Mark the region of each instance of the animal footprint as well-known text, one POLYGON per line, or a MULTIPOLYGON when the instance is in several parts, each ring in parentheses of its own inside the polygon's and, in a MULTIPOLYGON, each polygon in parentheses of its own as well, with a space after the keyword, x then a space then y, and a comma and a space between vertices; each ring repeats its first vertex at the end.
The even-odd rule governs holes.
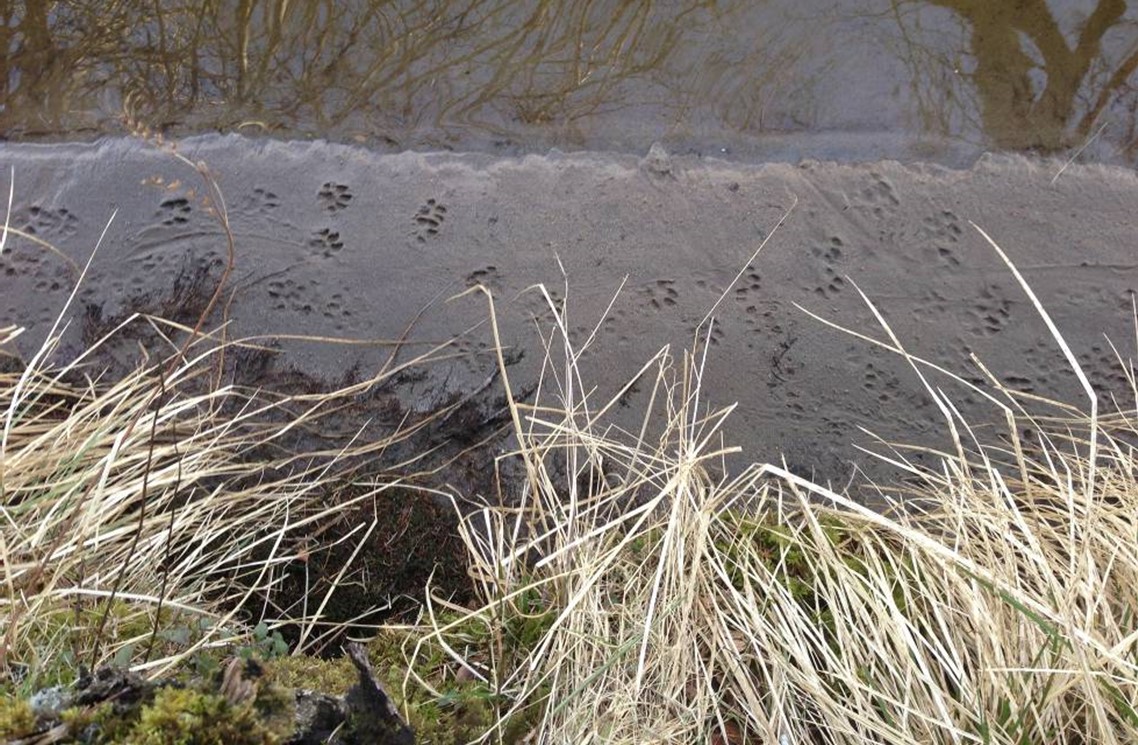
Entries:
POLYGON ((897 197, 893 186, 890 181, 878 173, 871 172, 872 183, 861 191, 861 199, 870 209, 874 217, 881 219, 892 209, 900 205, 900 201, 897 197))
POLYGON ((52 292, 60 290, 62 287, 58 278, 56 280, 49 277, 38 276, 34 286, 36 292, 41 293, 52 292))
POLYGON ((189 217, 192 211, 192 207, 188 199, 180 197, 164 199, 159 205, 159 214, 162 219, 162 225, 169 227, 183 225, 189 222, 189 217))
POLYGON ((425 204, 421 206, 414 216, 413 220, 416 226, 416 237, 419 242, 425 242, 427 238, 437 236, 445 219, 447 208, 436 200, 432 198, 427 200, 425 204))
POLYGON ((253 190, 252 194, 247 197, 243 206, 247 212, 265 213, 273 211, 280 206, 280 200, 277 194, 264 188, 257 187, 253 190))
POLYGON ((915 319, 937 323, 942 323, 945 315, 949 310, 951 304, 946 295, 935 289, 927 289, 920 293, 919 300, 912 309, 912 314, 915 319))
POLYGON ((58 236, 67 237, 75 234, 77 230, 76 225, 79 220, 66 208, 50 209, 33 204, 28 210, 28 216, 21 229, 28 234, 54 237, 58 236))
POLYGON ((564 312, 564 299, 559 291, 553 287, 547 287, 548 299, 541 293, 536 291, 526 292, 526 311, 532 319, 544 322, 551 319, 558 313, 564 312), (551 302, 553 307, 549 306, 551 302))
POLYGON ((722 342, 724 338, 724 333, 722 330, 722 324, 717 322, 710 325, 710 334, 706 325, 702 327, 698 328, 694 326, 689 329, 689 335, 698 338, 699 343, 707 343, 711 346, 719 346, 722 342))
POLYGON ((343 295, 339 293, 334 293, 324 305, 322 312, 324 318, 334 321, 335 328, 338 330, 343 330, 348 319, 353 315, 351 311, 345 307, 345 303, 343 295))
POLYGON ((840 260, 842 256, 842 250, 844 243, 840 237, 835 236, 830 238, 829 243, 823 246, 816 246, 811 249, 814 256, 818 258, 822 258, 827 265, 831 264, 840 260))
POLYGON ((1035 387, 1031 379, 1025 376, 1013 375, 1008 375, 1003 378, 1001 382, 1008 387, 1013 390, 1026 393, 1034 393, 1035 387))
POLYGON ((1093 385, 1101 391, 1100 395, 1118 394, 1127 395, 1130 390, 1129 379, 1122 363, 1112 349, 1099 344, 1093 344, 1090 349, 1077 355, 1078 361, 1088 375, 1093 385))
POLYGON ((312 313, 314 309, 311 303, 306 300, 307 286, 290 279, 270 281, 267 286, 267 293, 272 300, 273 309, 298 312, 306 315, 312 313))
POLYGON ((942 242, 957 243, 963 232, 958 216, 950 210, 943 210, 936 214, 928 216, 923 220, 923 227, 927 236, 942 242))
POLYGON ((831 297, 840 293, 844 289, 845 281, 838 273, 834 266, 842 257, 842 251, 844 244, 841 238, 833 236, 826 245, 812 247, 811 251, 814 256, 821 259, 823 263, 822 272, 822 283, 814 288, 814 292, 824 298, 831 297))
POLYGON ((488 286, 492 285, 496 280, 498 276, 498 272, 496 266, 491 265, 471 272, 466 278, 466 286, 471 287, 481 284, 488 286))
POLYGON ((892 373, 881 370, 870 361, 865 368, 863 385, 866 390, 877 395, 878 400, 883 403, 888 402, 893 395, 901 388, 901 383, 898 377, 892 373))
POLYGON ((746 302, 750 301, 752 295, 761 291, 761 277, 755 270, 749 270, 740 278, 734 291, 735 299, 741 302, 746 302))
POLYGON ((677 303, 679 297, 677 292, 674 287, 674 280, 669 280, 661 279, 647 286, 640 290, 640 294, 647 300, 647 304, 657 311, 665 307, 674 307, 677 303))
POLYGON ((961 264, 960 260, 956 257, 954 248, 963 232, 958 217, 951 210, 942 210, 940 213, 926 217, 923 221, 921 231, 924 238, 931 240, 937 252, 938 259, 945 264, 955 267, 961 264))
POLYGON ((844 289, 845 281, 842 277, 833 275, 832 270, 827 270, 832 276, 829 277, 829 281, 819 286, 814 288, 814 293, 824 298, 829 298, 838 294, 844 289))
POLYGON ((989 336, 1000 332, 1008 322, 1012 305, 1011 301, 1003 297, 998 287, 990 285, 985 287, 981 293, 980 301, 967 311, 970 319, 969 330, 974 334, 980 336, 989 336))
POLYGON ((326 182, 322 186, 318 193, 318 198, 323 207, 326 211, 334 213, 345 209, 354 196, 346 185, 330 182, 326 182))
POLYGON ((330 258, 336 254, 342 249, 344 245, 339 232, 325 227, 314 232, 308 242, 308 246, 316 251, 326 258, 330 258))
POLYGON ((956 257, 954 252, 952 249, 942 246, 938 246, 937 251, 938 259, 949 266, 955 267, 961 264, 960 260, 956 257))

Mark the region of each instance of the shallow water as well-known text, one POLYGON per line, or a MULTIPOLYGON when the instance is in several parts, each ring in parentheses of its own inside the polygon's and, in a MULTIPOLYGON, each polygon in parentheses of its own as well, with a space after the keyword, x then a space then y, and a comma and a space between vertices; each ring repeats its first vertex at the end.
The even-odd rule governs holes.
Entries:
POLYGON ((1135 112, 1138 107, 1138 12, 1123 0, 990 2, 983 0, 776 0, 595 2, 588 0, 313 1, 269 0, 77 0, 61 3, 0 3, 1 134, 8 139, 73 139, 142 127, 178 135, 215 130, 356 142, 381 150, 450 149, 512 153, 560 148, 642 152, 657 139, 672 151, 766 160, 894 158, 968 164, 982 150, 1081 151, 1084 159, 1133 163, 1136 157, 1135 112))

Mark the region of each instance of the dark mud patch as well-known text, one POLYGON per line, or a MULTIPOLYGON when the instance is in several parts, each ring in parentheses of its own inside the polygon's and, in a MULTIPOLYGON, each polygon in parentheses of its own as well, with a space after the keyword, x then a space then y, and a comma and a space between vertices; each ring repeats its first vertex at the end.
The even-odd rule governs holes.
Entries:
MULTIPOLYGON (((453 509, 441 506, 432 496, 415 489, 394 488, 383 491, 338 512, 335 520, 321 525, 311 538, 322 547, 291 563, 270 601, 280 605, 275 615, 287 618, 311 613, 328 597, 311 653, 322 656, 338 654, 345 634, 384 622, 416 622, 428 584, 434 596, 463 605, 476 600, 467 570, 467 551, 457 532, 457 520, 453 509), (321 639, 331 626, 343 627, 321 639), (344 566, 352 567, 341 576, 344 566)), ((372 490, 367 487, 348 485, 328 496, 331 504, 346 502, 372 490)), ((291 647, 299 641, 302 630, 298 624, 278 629, 291 647)), ((260 599, 250 602, 250 611, 261 606, 260 599)))
POLYGON ((85 303, 82 326, 82 339, 86 346, 94 345, 104 337, 111 334, 133 314, 148 315, 192 327, 207 313, 211 298, 222 274, 223 262, 217 259, 185 259, 182 263, 169 289, 163 292, 147 291, 136 291, 125 301, 125 310, 105 316, 105 304, 94 300, 85 303))

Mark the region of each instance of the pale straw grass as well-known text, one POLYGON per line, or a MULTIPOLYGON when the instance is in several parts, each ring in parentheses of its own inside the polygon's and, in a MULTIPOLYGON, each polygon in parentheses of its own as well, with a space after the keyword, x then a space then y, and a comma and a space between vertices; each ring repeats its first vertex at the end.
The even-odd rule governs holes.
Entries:
POLYGON ((188 358, 161 373, 147 366, 112 384, 81 383, 75 366, 53 369, 44 364, 0 377, 0 404, 4 411, 4 436, 0 448, 0 580, 0 614, 6 619, 0 658, 32 672, 115 660, 150 668, 168 662, 145 655, 160 608, 180 619, 170 627, 199 631, 182 651, 240 639, 246 630, 236 620, 237 608, 250 598, 271 594, 277 569, 297 559, 295 549, 307 526, 319 519, 308 496, 319 494, 328 466, 277 472, 265 462, 265 478, 252 478, 244 453, 280 434, 260 421, 275 403, 259 402, 230 386, 209 386, 210 362, 225 346, 190 345, 188 358), (133 628, 134 635, 119 639, 106 624, 108 615, 117 628, 133 628))
POLYGON ((701 384, 705 345, 674 355, 666 347, 641 370, 650 403, 638 432, 613 427, 608 417, 623 392, 596 402, 559 303, 554 304, 542 387, 534 404, 512 403, 518 449, 526 477, 518 492, 463 518, 462 530, 486 604, 471 610, 433 603, 428 612, 434 627, 411 652, 406 686, 428 685, 415 668, 430 648, 441 648, 463 671, 487 681, 500 721, 482 739, 499 742, 514 720, 526 718, 530 743, 726 743, 1133 742, 1138 740, 1138 477, 1133 450, 1138 434, 1133 368, 1126 402, 1106 416, 1067 343, 1012 262, 991 242, 1050 329, 1059 355, 1071 365, 1088 394, 1086 409, 1015 393, 994 379, 982 390, 1006 439, 983 434, 963 419, 942 385, 972 385, 906 351, 875 306, 885 339, 856 335, 906 358, 944 418, 947 445, 930 468, 917 466, 902 446, 886 457, 920 485, 884 492, 891 508, 878 512, 776 464, 757 464, 731 477, 720 476, 719 425, 730 409, 712 409, 701 384), (544 619, 527 640, 511 632, 526 617, 544 619), (1025 426, 1041 433, 1038 445, 1021 441, 1025 426), (548 614, 534 613, 535 596, 548 614))
MULTIPOLYGON (((301 654, 345 626, 324 619, 331 596, 353 567, 351 560, 313 597, 281 598, 275 589, 285 574, 330 547, 312 537, 354 505, 381 501, 400 478, 367 480, 347 498, 324 501, 353 479, 351 469, 339 464, 365 455, 374 462, 407 432, 401 428, 380 441, 355 441, 331 452, 292 453, 283 441, 294 428, 320 427, 321 417, 358 393, 436 355, 438 347, 403 363, 385 365, 375 378, 327 393, 280 397, 216 381, 223 357, 241 345, 154 318, 133 315, 72 362, 56 363, 60 323, 39 351, 17 372, 0 373, 0 614, 0 668, 30 686, 112 661, 158 677, 201 650, 251 643, 254 623, 299 625, 301 635, 293 651, 301 654), (122 379, 108 382, 87 377, 88 362, 117 332, 142 324, 169 341, 168 355, 143 361, 122 379)), ((374 520, 336 539, 355 543, 352 561, 377 527, 374 520)), ((11 342, 20 329, 0 329, 0 341, 11 342)), ((411 474, 404 464, 389 462, 390 472, 411 474)))

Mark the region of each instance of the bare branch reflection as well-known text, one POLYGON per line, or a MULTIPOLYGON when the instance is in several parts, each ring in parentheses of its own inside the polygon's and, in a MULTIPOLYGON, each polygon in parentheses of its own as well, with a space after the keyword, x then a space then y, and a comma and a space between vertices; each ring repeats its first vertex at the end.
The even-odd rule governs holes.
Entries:
MULTIPOLYGON (((506 140, 551 132, 558 143, 583 146, 598 130, 625 115, 629 128, 642 130, 645 122, 683 130, 694 108, 706 107, 708 90, 723 95, 710 110, 742 130, 762 129, 761 102, 772 98, 762 91, 794 40, 778 40, 775 32, 724 67, 721 42, 746 3, 724 8, 707 0, 597 2, 593 0, 476 0, 381 2, 329 0, 73 0, 69 2, 4 5, 2 33, 10 40, 0 62, 7 69, 0 128, 10 136, 48 135, 86 129, 111 130, 124 103, 133 116, 155 127, 280 129, 292 132, 376 139, 403 146, 412 134, 444 147, 474 129, 485 138, 506 140)), ((784 90, 792 85, 784 74, 779 82, 784 90)))
POLYGON ((1138 108, 1138 15, 1122 0, 1098 0, 1081 15, 1074 0, 849 0, 319 0, 77 0, 33 2, 0 1, 0 137, 47 137, 122 131, 121 116, 173 134, 219 129, 326 137, 392 147, 609 147, 642 149, 654 139, 711 145, 722 140, 757 142, 770 133, 829 133, 835 138, 902 133, 932 142, 970 142, 976 147, 1052 151, 1086 142, 1107 122, 1104 140, 1131 159, 1136 155, 1135 112, 1138 108))

